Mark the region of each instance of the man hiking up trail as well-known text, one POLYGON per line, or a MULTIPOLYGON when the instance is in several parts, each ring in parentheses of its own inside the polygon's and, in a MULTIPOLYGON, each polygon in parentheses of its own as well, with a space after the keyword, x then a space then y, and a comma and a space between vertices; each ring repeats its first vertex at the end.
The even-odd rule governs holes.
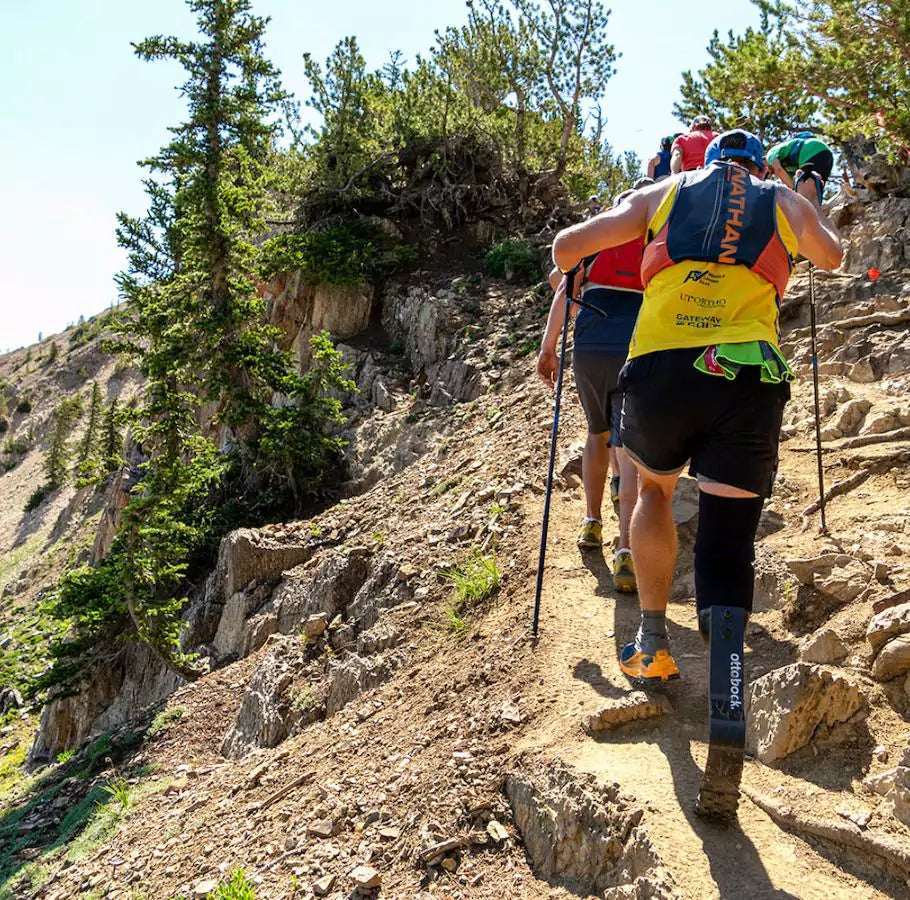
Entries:
POLYGON ((671 150, 670 169, 673 174, 702 168, 705 164, 704 160, 707 147, 711 141, 719 135, 713 129, 710 117, 701 114, 692 121, 689 133, 679 135, 674 139, 671 150))
MULTIPOLYGON (((628 353, 629 344, 642 301, 642 287, 640 271, 643 241, 637 239, 585 259, 583 276, 576 280, 576 285, 583 285, 580 296, 590 309, 573 304, 571 312, 575 319, 573 366, 576 385, 588 425, 588 434, 583 455, 582 472, 586 509, 577 542, 583 550, 602 547, 602 504, 611 456, 615 452, 620 477, 614 479, 619 509, 619 546, 614 556, 613 575, 614 588, 622 592, 634 592, 636 588, 635 572, 629 545, 629 528, 637 497, 638 478, 635 466, 623 449, 619 434, 619 420, 622 402, 617 380, 628 353)), ((553 386, 559 365, 557 346, 562 328, 565 293, 565 281, 554 268, 551 284, 558 278, 558 288, 551 307, 537 362, 537 373, 545 383, 553 386)), ((635 191, 628 190, 616 196, 614 207, 635 191)))
MULTIPOLYGON (((640 498, 633 517, 631 537, 642 615, 637 635, 621 652, 620 669, 634 681, 658 682, 679 676, 666 631, 666 611, 676 559, 677 534, 670 507, 677 480, 687 462, 699 483, 699 514, 694 556, 696 605, 700 630, 711 637, 711 702, 715 709, 715 636, 736 637, 740 647, 729 655, 723 710, 733 728, 740 773, 742 765, 742 630, 753 599, 754 542, 764 498, 769 496, 777 467, 779 430, 792 376, 779 347, 779 308, 797 250, 822 269, 838 267, 843 253, 839 233, 820 209, 815 175, 797 179, 797 193, 782 185, 761 181, 765 166, 760 142, 748 132, 737 130, 721 134, 705 169, 672 177, 636 193, 619 207, 559 233, 553 244, 554 264, 567 272, 590 253, 644 236, 647 241, 641 270, 645 296, 622 377, 624 389, 621 436, 640 473, 640 498), (712 609, 723 610, 728 626, 721 630, 712 609)), ((736 772, 724 787, 735 809, 739 776, 736 772)), ((711 711, 712 747, 716 716, 711 711)))
POLYGON ((834 163, 834 154, 826 143, 813 136, 811 132, 802 132, 790 139, 776 144, 768 151, 767 161, 770 171, 792 190, 799 172, 807 173, 814 172, 820 176, 821 181, 817 183, 819 200, 821 200, 824 186, 830 177, 834 163))

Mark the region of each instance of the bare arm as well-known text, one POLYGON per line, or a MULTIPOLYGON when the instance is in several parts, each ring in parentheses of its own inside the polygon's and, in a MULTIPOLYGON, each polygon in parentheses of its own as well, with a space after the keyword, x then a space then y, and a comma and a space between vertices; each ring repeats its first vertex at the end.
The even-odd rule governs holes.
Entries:
POLYGON ((562 273, 558 268, 554 266, 547 277, 551 288, 554 292, 558 290, 564 277, 562 273))
POLYGON ((682 173, 683 155, 681 148, 673 146, 670 163, 671 173, 674 174, 682 173))
POLYGON ((793 179, 783 167, 778 159, 775 159, 769 164, 774 174, 789 188, 793 189, 794 185, 793 179))
MULTIPOLYGON (((817 196, 810 199, 782 186, 777 186, 778 198, 797 239, 799 251, 817 267, 827 269, 836 269, 843 259, 843 247, 838 230, 817 204, 817 196)), ((815 194, 815 187, 811 185, 811 190, 815 194)))
POLYGON ((604 249, 622 244, 645 235, 652 208, 655 208, 673 180, 668 179, 635 192, 619 205, 593 218, 560 231, 554 240, 552 250, 554 264, 562 271, 569 271, 581 260, 604 249))
MULTIPOLYGON (((551 304, 544 333, 541 342, 541 347, 536 363, 536 370, 539 377, 545 384, 554 385, 558 374, 559 358, 557 351, 557 345, 561 334, 565 316, 565 300, 566 278, 557 271, 560 281, 551 304)), ((571 304, 570 309, 570 317, 574 318, 579 308, 576 304, 571 304)))
POLYGON ((660 160, 658 156, 654 156, 649 160, 647 170, 647 177, 654 179, 654 174, 656 167, 660 160))

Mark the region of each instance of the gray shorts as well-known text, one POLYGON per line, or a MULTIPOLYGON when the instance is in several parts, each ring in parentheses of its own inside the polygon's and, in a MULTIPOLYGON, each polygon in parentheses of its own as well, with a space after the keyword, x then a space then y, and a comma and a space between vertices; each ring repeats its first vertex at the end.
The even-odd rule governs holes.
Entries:
POLYGON ((577 351, 573 352, 573 368, 579 397, 587 420, 589 433, 610 433, 609 445, 621 448, 620 431, 620 421, 622 406, 622 392, 618 385, 619 374, 626 360, 625 354, 610 355, 577 351))

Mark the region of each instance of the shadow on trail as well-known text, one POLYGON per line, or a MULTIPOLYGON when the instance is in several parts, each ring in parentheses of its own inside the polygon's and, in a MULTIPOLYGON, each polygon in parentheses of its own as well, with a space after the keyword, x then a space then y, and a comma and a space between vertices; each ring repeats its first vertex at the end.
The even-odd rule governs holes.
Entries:
POLYGON ((612 581, 612 573, 604 556, 603 548, 587 548, 579 551, 582 564, 596 578, 597 586, 594 591, 595 596, 607 598, 614 598, 615 592, 612 581))
MULTIPOLYGON (((777 900, 797 900, 797 896, 774 886, 755 845, 738 823, 723 823, 697 816, 694 809, 703 774, 691 751, 691 731, 685 724, 699 723, 707 738, 706 653, 703 661, 697 668, 689 663, 688 681, 673 682, 656 692, 665 695, 676 711, 667 718, 625 725, 613 732, 606 732, 589 736, 597 744, 612 744, 618 739, 623 743, 640 741, 659 748, 666 758, 672 778, 676 802, 693 834, 699 839, 721 898, 773 898, 777 900)), ((628 694, 628 683, 620 690, 603 675, 596 679, 585 677, 599 665, 585 662, 587 667, 576 666, 576 676, 590 684, 603 696, 611 698, 628 694)), ((697 631, 675 627, 670 623, 671 639, 675 646, 685 647, 693 640, 703 643, 697 631)))
MULTIPOLYGON (((700 841, 714 881, 722 898, 752 897, 779 900, 796 900, 796 895, 775 887, 754 844, 737 823, 719 823, 696 815, 694 808, 703 773, 691 752, 692 725, 703 739, 707 739, 707 651, 703 640, 696 628, 686 628, 668 619, 669 636, 684 677, 655 691, 666 696, 676 711, 669 718, 625 725, 616 731, 590 736, 596 743, 609 744, 619 739, 624 743, 640 741, 658 747, 667 759, 673 781, 676 800, 692 832, 700 841)), ((594 595, 614 600, 614 659, 628 641, 633 639, 639 620, 638 596, 619 593, 613 587, 611 574, 601 552, 581 554, 584 565, 598 579, 594 595)), ((585 658, 576 663, 573 672, 575 678, 587 684, 603 698, 613 700, 629 695, 630 683, 601 663, 585 658)), ((795 660, 796 650, 794 643, 777 640, 763 627, 753 624, 747 638, 748 658, 761 658, 762 665, 774 667, 795 660)), ((690 597, 670 602, 673 607, 690 606, 694 626, 694 603, 690 597)), ((677 571, 677 579, 686 573, 677 571)))

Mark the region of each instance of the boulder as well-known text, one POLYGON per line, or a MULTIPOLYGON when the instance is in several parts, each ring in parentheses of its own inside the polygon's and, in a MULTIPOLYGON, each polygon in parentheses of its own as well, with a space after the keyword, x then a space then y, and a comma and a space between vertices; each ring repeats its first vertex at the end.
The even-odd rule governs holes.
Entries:
POLYGON ((847 656, 848 650, 837 634, 831 628, 824 628, 803 640, 799 649, 799 657, 801 661, 809 663, 829 664, 841 661, 847 656))
POLYGON ((910 671, 910 634, 901 634, 891 640, 882 647, 875 659, 872 668, 872 676, 880 681, 887 681, 910 671))
POLYGON ((868 412, 871 408, 871 402, 865 399, 852 399, 843 405, 836 413, 830 425, 842 436, 851 436, 857 434, 868 412))
POLYGON ((351 652, 342 662, 333 662, 330 666, 327 677, 326 715, 333 715, 365 691, 369 690, 385 682, 392 674, 393 666, 382 657, 365 658, 351 652))
POLYGON ((303 632, 308 640, 312 640, 317 638, 325 632, 328 627, 329 619, 327 612, 321 612, 306 619, 303 625, 303 632))
POLYGON ((274 537, 267 532, 243 528, 229 533, 222 541, 219 551, 218 569, 222 572, 221 594, 225 601, 254 581, 262 582, 279 578, 282 574, 309 559, 313 551, 299 540, 283 541, 274 537))
POLYGON ((329 555, 315 568, 302 566, 289 571, 273 594, 264 611, 277 613, 279 631, 286 634, 296 631, 299 626, 313 616, 325 613, 330 621, 347 607, 364 584, 371 571, 371 564, 365 551, 353 550, 347 553, 338 551, 329 555))
POLYGON ((848 720, 861 708, 863 701, 858 687, 845 677, 812 664, 801 662, 785 666, 755 680, 750 687, 747 726, 747 747, 760 761, 767 764, 783 758, 828 732, 835 726, 848 720))
POLYGON ((14 688, 10 687, 0 689, 0 716, 5 715, 13 710, 20 709, 24 705, 22 696, 20 692, 14 688))
POLYGON ((910 601, 881 611, 873 616, 867 628, 866 637, 872 649, 873 653, 877 653, 885 644, 893 638, 910 632, 910 601))

